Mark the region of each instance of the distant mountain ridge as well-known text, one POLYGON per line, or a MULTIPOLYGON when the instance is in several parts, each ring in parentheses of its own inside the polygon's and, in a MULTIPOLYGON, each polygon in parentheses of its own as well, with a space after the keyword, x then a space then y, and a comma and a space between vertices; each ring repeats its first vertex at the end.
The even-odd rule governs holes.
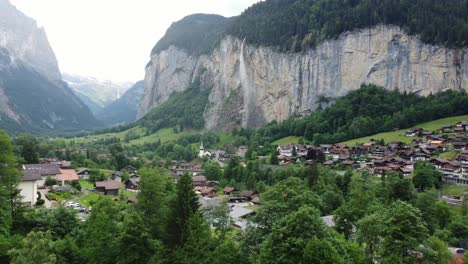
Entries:
POLYGON ((21 132, 44 133, 51 133, 60 131, 90 129, 100 125, 89 109, 72 91, 62 79, 54 52, 50 46, 44 28, 38 28, 36 22, 18 10, 7 0, 0 0, 0 129, 4 129, 11 134, 16 134, 21 132))
POLYGON ((102 121, 108 126, 120 124, 127 124, 136 121, 137 113, 142 97, 144 89, 144 81, 139 81, 130 88, 118 99, 105 107, 99 111, 96 115, 97 118, 102 121))
POLYGON ((96 78, 92 77, 88 77, 72 74, 66 73, 62 73, 64 81, 68 84, 77 95, 90 107, 94 114, 96 114, 105 107, 120 98, 133 84, 129 82, 125 82, 119 83, 106 80, 100 80, 96 78), (99 109, 95 109, 98 105, 99 109))

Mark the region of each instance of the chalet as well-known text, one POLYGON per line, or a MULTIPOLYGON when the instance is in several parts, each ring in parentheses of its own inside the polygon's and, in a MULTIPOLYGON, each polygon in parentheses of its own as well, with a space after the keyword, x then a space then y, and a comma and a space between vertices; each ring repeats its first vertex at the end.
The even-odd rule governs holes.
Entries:
POLYGON ((443 175, 442 180, 444 183, 460 185, 468 186, 468 179, 467 177, 463 177, 459 174, 452 173, 448 172, 443 172, 443 175))
POLYGON ((116 181, 105 181, 103 182, 96 182, 94 186, 95 186, 95 188, 96 192, 101 193, 105 195, 108 195, 117 196, 121 187, 121 183, 116 181))
POLYGON ((453 126, 443 126, 441 129, 442 133, 451 133, 453 130, 453 126))
POLYGON ((281 145, 277 147, 277 150, 279 154, 280 155, 288 157, 292 157, 293 147, 295 146, 291 145, 281 145))
POLYGON ((344 154, 342 154, 338 156, 338 160, 341 162, 345 161, 351 158, 349 157, 351 156, 344 154))
POLYGON ((215 150, 215 155, 218 160, 221 161, 228 161, 230 158, 230 154, 223 150, 217 150, 216 152, 215 150))
POLYGON ((255 195, 254 191, 244 190, 245 191, 241 191, 240 196, 249 199, 247 200, 252 200, 254 197, 254 193, 255 195))
POLYGON ((48 176, 49 177, 55 178, 57 174, 61 174, 61 172, 59 166, 55 164, 27 164, 22 166, 25 174, 30 173, 37 174, 41 175, 41 179, 37 181, 37 183, 38 187, 42 187, 45 186, 45 182, 48 176))
POLYGON ((193 191, 197 193, 202 195, 203 196, 211 197, 215 197, 217 194, 216 190, 212 189, 214 188, 201 186, 197 186, 195 187, 194 187, 193 191))
POLYGON ((58 181, 62 182, 62 187, 67 182, 75 181, 79 181, 79 177, 75 170, 71 169, 60 169, 60 174, 56 175, 55 179, 58 181))
POLYGON ((287 164, 291 163, 292 159, 292 157, 283 155, 278 155, 278 157, 277 157, 280 164, 287 164))
POLYGON ((305 157, 303 157, 307 160, 313 160, 317 161, 322 162, 325 160, 325 155, 321 147, 311 146, 307 146, 307 153, 305 157))
POLYGON ((453 142, 452 145, 454 149, 459 150, 464 150, 468 149, 468 142, 453 142))
POLYGON ((405 136, 410 137, 414 137, 418 135, 420 133, 422 133, 423 129, 421 128, 413 128, 415 129, 411 129, 405 132, 405 136))
POLYGON ((55 164, 60 167, 59 168, 63 169, 67 169, 71 167, 71 161, 60 160, 55 158, 42 158, 38 161, 42 164, 55 164))
POLYGON ((218 181, 207 181, 206 184, 207 187, 215 187, 219 185, 221 183, 218 181))
POLYGON ((25 206, 30 207, 34 206, 36 204, 37 200, 38 182, 42 180, 42 176, 40 172, 36 170, 25 170, 18 187, 20 190, 20 194, 22 197, 22 202, 25 206))
POLYGON ((424 137, 427 137, 432 135, 434 133, 430 131, 424 131, 420 134, 424 137))
POLYGON ((230 195, 235 191, 237 190, 233 187, 226 187, 223 189, 223 193, 226 195, 230 195))
POLYGON ((455 127, 453 131, 455 133, 464 133, 466 131, 464 127, 455 127))
POLYGON ((306 157, 308 154, 308 148, 306 146, 302 145, 296 145, 294 146, 296 150, 297 157, 306 157))
POLYGON ((456 173, 460 173, 462 171, 461 168, 461 164, 455 161, 450 161, 447 163, 442 165, 441 170, 444 171, 452 172, 456 173))
POLYGON ((239 146, 237 149, 237 155, 242 158, 245 158, 245 156, 248 150, 248 147, 246 146, 239 146))
POLYGON ((192 184, 195 186, 205 186, 207 181, 206 177, 204 176, 194 176, 192 179, 192 184))
POLYGON ((320 147, 322 150, 324 154, 329 154, 330 152, 330 148, 331 150, 332 145, 326 144, 321 144, 320 147))
POLYGON ((335 161, 331 160, 328 160, 324 162, 323 165, 327 166, 331 166, 334 165, 335 161))
POLYGON ((346 160, 340 163, 346 167, 351 167, 356 169, 360 168, 360 164, 358 162, 350 160, 346 160))
POLYGON ((241 206, 233 205, 230 209, 230 217, 233 221, 233 225, 241 229, 241 230, 245 230, 248 226, 249 224, 248 217, 257 213, 253 210, 251 210, 241 206))
POLYGON ((426 153, 425 151, 421 150, 412 153, 409 159, 413 162, 420 161, 424 161, 430 158, 430 153, 426 153))
POLYGON ((108 177, 108 181, 116 181, 121 183, 123 180, 124 173, 122 171, 118 171, 113 173, 108 177))
POLYGON ((139 186, 140 177, 136 176, 137 177, 131 177, 124 183, 127 190, 138 190, 139 186))
POLYGON ((457 123, 456 127, 458 128, 462 128, 465 130, 463 131, 468 131, 468 122, 466 121, 461 121, 457 123))
POLYGON ((389 151, 387 147, 385 146, 377 145, 373 147, 371 151, 373 157, 384 157, 389 151))
POLYGON ((382 159, 375 159, 371 162, 373 163, 373 167, 376 168, 385 167, 390 163, 386 160, 382 159))
POLYGON ((430 161, 437 169, 441 169, 443 165, 449 163, 449 161, 445 159, 441 158, 433 158, 435 159, 431 159, 430 161))
POLYGON ((90 173, 90 169, 86 168, 78 168, 77 171, 78 176, 82 179, 88 179, 88 177, 90 173))
POLYGON ((395 154, 397 155, 403 159, 407 160, 411 160, 411 158, 414 153, 414 151, 410 149, 408 150, 399 151, 395 154))
POLYGON ((396 142, 392 142, 388 145, 390 149, 390 150, 395 151, 396 151, 400 150, 405 149, 405 144, 403 142, 399 141, 394 141, 396 142))
POLYGON ((398 171, 399 173, 405 177, 409 177, 412 174, 413 170, 409 168, 404 167, 400 167, 398 171))
POLYGON ((137 169, 131 165, 128 165, 121 169, 122 172, 126 172, 130 174, 134 174, 137 173, 137 169))
POLYGON ((383 176, 387 174, 388 172, 392 171, 392 169, 388 167, 379 167, 374 169, 374 174, 382 177, 383 176))

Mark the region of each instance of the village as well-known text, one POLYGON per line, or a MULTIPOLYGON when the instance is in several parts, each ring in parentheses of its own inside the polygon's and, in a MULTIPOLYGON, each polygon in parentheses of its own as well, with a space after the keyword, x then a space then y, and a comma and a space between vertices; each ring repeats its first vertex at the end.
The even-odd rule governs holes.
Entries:
MULTIPOLYGON (((316 163, 337 171, 353 170, 358 171, 367 171, 377 178, 394 171, 404 177, 411 177, 416 161, 427 161, 434 165, 442 174, 443 184, 451 185, 468 186, 468 139, 466 135, 468 128, 468 122, 460 122, 452 126, 444 127, 437 131, 427 131, 417 128, 406 131, 405 136, 411 139, 411 144, 406 144, 400 141, 387 143, 372 139, 368 143, 352 146, 344 144, 322 144, 318 146, 297 144, 277 145, 277 163, 263 165, 274 169, 286 168, 295 164, 311 165, 316 163), (443 154, 449 154, 450 158, 445 158, 443 154)), ((92 207, 92 202, 87 201, 86 197, 109 196, 115 200, 124 199, 127 204, 138 203, 138 197, 140 177, 135 166, 128 165, 117 171, 109 172, 102 181, 90 181, 88 168, 72 168, 72 162, 49 158, 41 158, 39 164, 23 164, 23 174, 20 186, 23 203, 28 206, 42 205, 49 208, 63 205, 72 207, 85 215, 92 207), (79 200, 84 200, 86 204, 80 204, 79 200)), ((232 186, 221 186, 219 181, 207 180, 200 160, 211 160, 224 167, 233 156, 243 160, 248 150, 248 146, 239 146, 234 153, 228 154, 224 148, 206 150, 201 142, 198 154, 199 161, 190 162, 184 161, 161 161, 158 165, 167 169, 167 175, 176 183, 185 172, 192 176, 193 191, 198 194, 201 208, 205 209, 225 203, 229 205, 230 216, 235 227, 246 229, 249 223, 248 219, 261 204, 260 193, 247 189, 239 190, 232 186)), ((460 196, 440 196, 452 206, 462 206, 464 197, 460 196)), ((334 225, 328 218, 329 225, 334 225)), ((256 157, 261 159, 266 157, 256 157)))

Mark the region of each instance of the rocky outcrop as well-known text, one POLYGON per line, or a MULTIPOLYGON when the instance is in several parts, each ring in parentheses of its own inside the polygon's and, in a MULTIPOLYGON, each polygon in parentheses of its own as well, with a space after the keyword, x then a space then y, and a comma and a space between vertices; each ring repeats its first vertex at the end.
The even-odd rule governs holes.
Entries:
POLYGON ((52 80, 61 80, 61 76, 55 55, 48 41, 44 28, 38 27, 36 21, 28 17, 18 10, 6 0, 0 0, 0 47, 6 48, 14 62, 26 64, 32 67, 38 72, 52 80))
POLYGON ((62 80, 57 61, 47 39, 44 29, 38 28, 36 22, 19 11, 6 0, 0 0, 0 129, 5 129, 8 133, 31 132, 40 133, 61 130, 83 129, 95 127, 99 124, 90 111, 62 80))
POLYGON ((420 41, 417 36, 410 36, 398 27, 381 25, 376 27, 344 33, 337 39, 326 41, 315 48, 301 53, 281 53, 272 48, 250 46, 245 41, 229 36, 225 37, 211 54, 194 56, 174 46, 153 55, 146 69, 145 90, 138 117, 141 117, 166 100, 173 92, 185 90, 195 79, 199 78, 205 88, 211 89, 209 101, 205 111, 206 128, 211 129, 230 129, 234 127, 257 127, 273 120, 283 120, 291 116, 315 110, 323 99, 342 96, 366 83, 371 83, 382 86, 388 89, 428 95, 449 89, 468 91, 468 49, 452 49, 426 44, 420 41))

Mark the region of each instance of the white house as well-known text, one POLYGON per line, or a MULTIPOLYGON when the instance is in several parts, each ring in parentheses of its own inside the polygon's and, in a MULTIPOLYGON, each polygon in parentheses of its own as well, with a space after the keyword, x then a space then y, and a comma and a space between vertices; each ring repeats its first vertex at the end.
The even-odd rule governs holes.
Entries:
POLYGON ((37 171, 31 170, 27 171, 26 170, 19 185, 19 189, 21 190, 20 194, 23 198, 22 200, 25 205, 31 207, 35 205, 37 200, 38 182, 42 180, 41 174, 37 171))
POLYGON ((279 152, 279 155, 281 155, 285 156, 290 157, 292 156, 293 146, 294 145, 281 145, 277 147, 277 151, 279 152))

